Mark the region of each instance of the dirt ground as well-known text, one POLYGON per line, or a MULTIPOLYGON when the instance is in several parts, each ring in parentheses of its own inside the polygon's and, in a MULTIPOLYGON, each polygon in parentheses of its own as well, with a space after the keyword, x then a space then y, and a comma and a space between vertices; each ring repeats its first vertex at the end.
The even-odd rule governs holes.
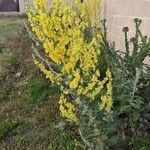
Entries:
POLYGON ((45 79, 39 70, 35 66, 33 62, 32 55, 32 50, 31 45, 32 43, 24 26, 24 22, 27 21, 23 18, 4 18, 0 20, 0 150, 48 150, 46 149, 55 150, 59 149, 70 150, 73 146, 71 136, 71 132, 65 134, 60 130, 57 129, 56 126, 61 120, 58 111, 58 106, 59 92, 57 88, 51 86, 51 83, 45 79))

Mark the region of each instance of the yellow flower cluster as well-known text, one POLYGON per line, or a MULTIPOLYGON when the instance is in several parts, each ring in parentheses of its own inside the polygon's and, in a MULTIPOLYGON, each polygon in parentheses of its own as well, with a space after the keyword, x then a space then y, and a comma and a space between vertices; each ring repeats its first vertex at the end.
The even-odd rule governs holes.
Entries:
POLYGON ((106 86, 107 86, 107 89, 106 94, 101 96, 101 102, 99 107, 100 109, 101 110, 105 108, 106 111, 109 112, 111 110, 113 102, 112 99, 112 76, 110 71, 109 68, 106 72, 106 75, 108 79, 108 82, 106 86))
POLYGON ((59 74, 54 73, 50 70, 46 69, 45 65, 42 63, 36 60, 34 62, 38 67, 45 75, 47 79, 51 80, 52 83, 59 83, 61 79, 60 78, 59 74))
POLYGON ((72 103, 67 101, 67 99, 66 99, 64 94, 62 94, 60 98, 59 105, 60 103, 60 111, 62 116, 66 118, 69 122, 78 124, 79 122, 77 117, 76 114, 77 109, 75 107, 72 103))
MULTIPOLYGON (((105 84, 107 83, 107 93, 104 101, 104 97, 101 97, 102 103, 106 102, 102 108, 106 108, 107 112, 111 109, 112 101, 111 86, 112 82, 110 70, 106 72, 106 77, 100 82, 100 71, 97 66, 99 62, 100 56, 100 47, 101 37, 100 33, 94 34, 89 40, 85 40, 85 32, 89 25, 87 21, 86 5, 89 4, 86 2, 82 3, 81 0, 75 0, 74 3, 70 3, 64 0, 53 0, 53 3, 48 7, 46 4, 46 0, 34 0, 34 8, 28 8, 28 19, 31 25, 32 31, 36 36, 38 38, 38 42, 43 45, 43 50, 48 60, 54 64, 51 69, 47 69, 47 67, 40 61, 36 60, 35 62, 37 65, 46 76, 48 78, 54 83, 61 86, 62 93, 69 93, 70 91, 76 94, 77 97, 76 102, 78 103, 80 100, 80 95, 84 95, 94 100, 98 94, 100 94, 101 90, 105 88, 105 84)), ((75 114, 76 110, 74 105, 67 101, 68 100, 62 95, 60 99, 60 110, 62 115, 72 122, 78 122, 75 114)))
POLYGON ((71 89, 73 89, 77 88, 80 80, 80 72, 77 70, 74 75, 74 79, 71 81, 69 85, 71 89))
POLYGON ((101 4, 102 0, 84 0, 86 11, 87 15, 87 19, 91 26, 93 26, 93 25, 97 27, 98 25, 99 27, 100 23, 101 17, 100 19, 101 14, 100 16, 101 10, 101 4))
POLYGON ((34 0, 34 5, 35 9, 37 9, 41 10, 41 9, 45 10, 46 8, 46 0, 36 0, 35 2, 34 0))

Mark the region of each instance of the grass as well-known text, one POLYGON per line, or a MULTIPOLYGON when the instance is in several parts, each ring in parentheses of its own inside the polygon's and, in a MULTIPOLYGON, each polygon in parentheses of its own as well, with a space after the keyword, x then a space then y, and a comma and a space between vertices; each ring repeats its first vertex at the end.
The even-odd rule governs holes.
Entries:
POLYGON ((6 119, 6 120, 0 123, 0 140, 4 139, 7 135, 8 134, 12 132, 16 127, 17 129, 17 127, 19 123, 17 120, 13 119, 14 120, 10 119, 6 119))
POLYGON ((23 18, 1 18, 0 21, 0 150, 31 150, 57 150, 59 149, 70 150, 74 149, 74 141, 71 137, 72 127, 69 131, 68 128, 65 135, 62 131, 62 136, 60 136, 60 131, 55 127, 61 120, 58 109, 59 90, 51 85, 50 81, 46 80, 41 73, 35 66, 32 59, 32 53, 31 42, 26 31, 24 27, 23 18))
POLYGON ((0 26, 1 26, 0 30, 0 34, 1 36, 9 38, 13 38, 14 36, 16 37, 20 37, 20 36, 22 33, 23 23, 24 19, 22 18, 18 18, 20 19, 16 18, 15 19, 13 18, 2 18, 0 22, 0 26))

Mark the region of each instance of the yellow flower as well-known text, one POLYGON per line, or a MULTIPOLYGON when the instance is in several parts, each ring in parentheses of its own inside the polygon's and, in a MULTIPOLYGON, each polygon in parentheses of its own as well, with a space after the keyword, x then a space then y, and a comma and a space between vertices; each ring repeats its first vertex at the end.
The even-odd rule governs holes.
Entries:
POLYGON ((76 111, 77 111, 74 105, 66 100, 65 96, 62 94, 60 98, 59 105, 60 103, 60 111, 62 116, 66 118, 67 118, 68 121, 72 123, 78 124, 79 122, 78 118, 76 116, 76 111))
POLYGON ((71 81, 69 85, 71 89, 73 89, 77 88, 80 80, 80 71, 78 69, 74 74, 74 79, 71 81))
POLYGON ((74 100, 78 103, 77 104, 81 101, 80 97, 78 97, 74 100))
POLYGON ((37 9, 41 10, 41 9, 45 10, 46 8, 46 6, 47 0, 34 0, 34 5, 35 9, 37 9))
POLYGON ((109 68, 106 72, 106 77, 108 78, 108 82, 106 86, 107 88, 106 94, 101 96, 101 102, 99 107, 101 110, 104 109, 108 112, 111 110, 113 104, 112 95, 112 76, 110 71, 109 68))
POLYGON ((86 10, 87 18, 88 20, 91 25, 94 24, 95 26, 99 26, 100 24, 100 22, 101 18, 100 20, 101 5, 101 0, 84 0, 86 10))

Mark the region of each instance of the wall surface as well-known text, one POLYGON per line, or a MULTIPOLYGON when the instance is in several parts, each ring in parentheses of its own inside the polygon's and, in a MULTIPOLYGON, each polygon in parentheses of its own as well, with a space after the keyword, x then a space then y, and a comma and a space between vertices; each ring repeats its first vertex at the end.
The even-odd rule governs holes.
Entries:
MULTIPOLYGON (((140 18, 142 21, 141 31, 146 35, 150 36, 150 0, 103 0, 102 13, 102 17, 106 19, 107 19, 107 24, 109 36, 110 41, 115 41, 116 43, 117 48, 122 50, 122 49, 124 46, 124 36, 122 30, 122 29, 124 26, 128 26, 130 30, 129 33, 130 37, 134 35, 135 34, 133 18, 140 18)), ((150 58, 147 58, 146 63, 147 61, 150 65, 150 58)))

